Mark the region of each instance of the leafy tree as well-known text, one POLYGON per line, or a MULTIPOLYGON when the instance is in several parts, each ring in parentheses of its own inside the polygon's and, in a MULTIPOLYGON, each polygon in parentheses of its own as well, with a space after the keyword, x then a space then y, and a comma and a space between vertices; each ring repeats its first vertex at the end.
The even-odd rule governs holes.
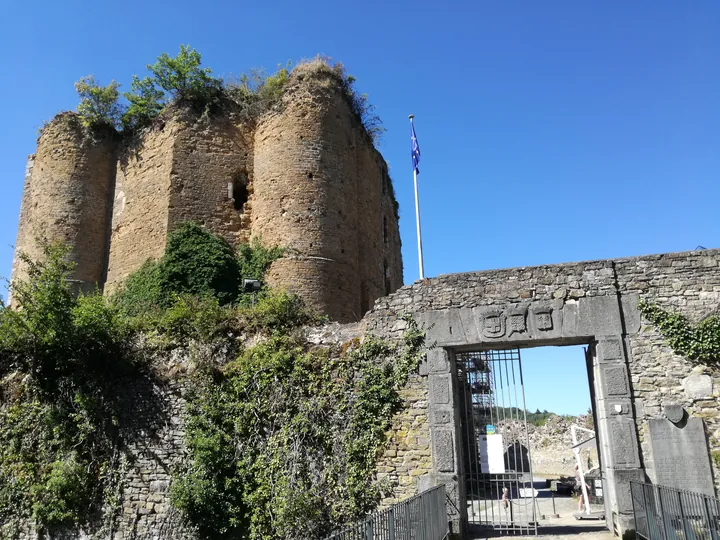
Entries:
POLYGON ((258 114, 268 109, 282 97, 284 89, 289 80, 291 61, 284 66, 278 66, 278 70, 273 75, 267 75, 263 68, 252 68, 249 73, 243 73, 240 77, 239 82, 229 83, 226 87, 226 91, 233 100, 242 105, 249 108, 251 114, 258 114))
POLYGON ((115 312, 101 295, 75 296, 68 283, 68 277, 74 266, 67 258, 68 247, 57 243, 44 245, 44 260, 35 261, 23 254, 20 255, 27 269, 29 277, 27 281, 16 280, 11 283, 11 290, 14 300, 22 309, 0 308, 0 373, 13 369, 19 369, 33 374, 42 384, 52 384, 58 377, 75 371, 100 370, 112 365, 117 353, 122 331, 115 312))
POLYGON ((100 86, 95 80, 94 76, 85 76, 75 83, 75 87, 81 99, 77 109, 78 114, 85 125, 89 127, 104 125, 115 127, 119 125, 123 112, 123 108, 119 103, 119 89, 120 85, 113 80, 106 86, 100 86))
POLYGON ((1 393, 0 414, 0 538, 13 537, 20 521, 33 519, 41 532, 48 527, 85 524, 100 512, 108 483, 105 473, 117 442, 118 397, 111 391, 118 376, 126 372, 121 353, 126 331, 116 312, 100 294, 75 296, 68 279, 74 265, 68 260, 68 249, 60 244, 45 244, 43 260, 35 261, 21 254, 29 276, 27 280, 13 280, 10 288, 18 309, 0 306, 0 376, 12 372, 20 374, 10 398, 1 393))
POLYGON ((153 80, 149 77, 141 79, 135 74, 131 86, 132 91, 124 94, 124 97, 128 100, 129 105, 122 117, 122 124, 124 129, 131 130, 149 125, 152 121, 160 112, 165 105, 166 101, 164 92, 156 87, 153 80))
POLYGON ((201 55, 195 50, 186 45, 181 45, 179 54, 174 58, 170 57, 167 53, 163 53, 154 64, 146 66, 153 75, 155 84, 169 94, 171 98, 181 100, 185 99, 206 101, 216 96, 221 84, 220 80, 212 77, 212 70, 208 68, 201 68, 201 55))
POLYGON ((151 75, 143 78, 134 75, 130 92, 123 94, 130 104, 122 119, 123 126, 127 129, 135 129, 148 125, 170 101, 187 100, 206 107, 218 101, 222 86, 222 80, 213 77, 211 69, 201 67, 201 54, 187 45, 181 45, 178 55, 174 58, 165 53, 161 54, 155 63, 146 66, 151 75))

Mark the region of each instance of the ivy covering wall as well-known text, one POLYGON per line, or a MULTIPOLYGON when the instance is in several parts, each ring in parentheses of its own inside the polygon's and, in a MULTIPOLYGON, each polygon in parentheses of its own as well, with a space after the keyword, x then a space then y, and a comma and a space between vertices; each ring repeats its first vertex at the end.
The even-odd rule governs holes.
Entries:
POLYGON ((237 250, 197 225, 185 224, 171 234, 164 257, 141 268, 111 299, 98 294, 74 296, 67 279, 72 268, 63 245, 46 246, 43 261, 28 261, 29 280, 12 284, 12 293, 21 309, 0 308, 0 538, 16 538, 31 522, 37 531, 84 529, 99 538, 112 534, 123 502, 124 448, 142 441, 143 434, 131 429, 139 405, 119 389, 131 381, 162 386, 169 375, 151 359, 202 345, 224 352, 221 356, 183 355, 191 359, 180 380, 186 391, 186 459, 172 474, 171 499, 183 522, 201 538, 289 539, 317 537, 374 509, 389 486, 375 480, 375 465, 386 444, 386 432, 401 404, 400 391, 419 362, 424 337, 410 319, 403 344, 392 345, 371 337, 336 346, 320 346, 306 342, 304 327, 322 322, 322 317, 307 310, 299 298, 281 291, 263 289, 253 301, 239 287, 244 274, 260 275, 282 251, 257 244, 237 250))

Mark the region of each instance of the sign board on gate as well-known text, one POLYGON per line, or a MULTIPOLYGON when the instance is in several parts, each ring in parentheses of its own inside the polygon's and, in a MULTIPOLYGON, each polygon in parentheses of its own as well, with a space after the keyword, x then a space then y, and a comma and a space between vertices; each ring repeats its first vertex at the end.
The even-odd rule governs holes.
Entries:
POLYGON ((499 474, 505 473, 505 462, 504 458, 505 448, 503 442, 502 434, 491 434, 489 435, 481 435, 479 439, 479 448, 481 471, 482 473, 499 474))

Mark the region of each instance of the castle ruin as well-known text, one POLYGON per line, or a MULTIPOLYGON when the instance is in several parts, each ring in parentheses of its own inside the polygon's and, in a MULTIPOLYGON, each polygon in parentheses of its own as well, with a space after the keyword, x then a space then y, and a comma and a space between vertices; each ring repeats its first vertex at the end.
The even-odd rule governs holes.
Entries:
POLYGON ((403 282, 397 209, 387 165, 354 112, 338 79, 319 61, 298 66, 291 75, 280 103, 257 119, 232 109, 205 116, 188 106, 174 105, 131 141, 124 140, 112 129, 90 131, 83 127, 75 113, 60 113, 45 127, 39 139, 36 153, 28 159, 12 277, 23 277, 22 263, 16 254, 23 252, 36 259, 41 253, 39 239, 62 240, 70 246, 70 258, 76 265, 72 278, 80 290, 103 289, 107 294, 117 290, 124 280, 148 260, 162 257, 168 233, 185 221, 195 221, 235 245, 257 238, 265 245, 285 247, 285 256, 274 262, 267 275, 270 284, 300 294, 312 308, 342 322, 359 320, 378 298, 399 289, 403 282))

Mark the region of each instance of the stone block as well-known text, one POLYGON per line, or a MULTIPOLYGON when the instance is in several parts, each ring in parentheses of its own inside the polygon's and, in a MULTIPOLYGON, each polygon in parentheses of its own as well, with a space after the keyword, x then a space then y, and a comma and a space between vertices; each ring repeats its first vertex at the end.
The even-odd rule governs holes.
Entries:
POLYGON ((431 375, 429 378, 430 400, 432 405, 449 405, 451 402, 452 383, 450 375, 431 375))
POLYGON ((562 308, 562 337, 573 337, 577 335, 578 302, 575 300, 568 300, 562 308))
POLYGON ((627 398, 623 398, 619 399, 607 399, 602 401, 604 413, 603 418, 609 418, 622 416, 627 417, 631 417, 632 413, 632 407, 631 400, 627 398))
POLYGON ((606 336, 598 337, 598 344, 597 348, 598 354, 598 361, 601 363, 621 363, 625 361, 623 350, 622 336, 617 336, 606 336))
POLYGON ((454 436, 454 431, 446 429, 431 429, 433 444, 433 454, 434 468, 437 472, 446 473, 450 473, 455 472, 455 459, 454 436))
POLYGON ((440 373, 450 373, 450 364, 447 351, 442 348, 436 348, 428 351, 427 356, 428 368, 428 372, 433 374, 440 373))
POLYGON ((450 346, 466 344, 467 340, 458 309, 449 309, 447 310, 435 310, 423 312, 416 316, 420 325, 426 332, 426 340, 429 344, 439 346, 450 346))
POLYGON ((467 344, 471 344, 480 343, 482 340, 474 311, 470 308, 463 308, 458 310, 458 315, 462 324, 467 344))
POLYGON ((633 510, 630 486, 630 482, 644 482, 646 478, 643 469, 628 469, 624 470, 612 469, 607 470, 608 481, 614 486, 615 504, 613 510, 621 514, 632 515, 633 510))
POLYGON ((438 480, 436 475, 432 473, 428 473, 423 475, 418 478, 418 494, 426 491, 439 484, 438 480))
POLYGON ((616 295, 610 295, 606 296, 599 296, 580 298, 578 301, 578 318, 577 335, 582 336, 615 335, 622 335, 622 323, 619 309, 618 300, 616 295))
POLYGON ((441 407, 435 406, 430 409, 429 415, 430 417, 430 422, 432 426, 444 425, 448 426, 454 424, 454 409, 447 407, 441 407))
POLYGON ((633 293, 631 294, 622 295, 621 299, 622 313, 625 325, 625 334, 635 334, 639 332, 641 325, 641 316, 638 309, 639 295, 633 293))
POLYGON ((628 377, 627 368, 625 364, 606 364, 599 366, 600 374, 600 384, 598 390, 598 399, 617 397, 630 397, 630 389, 628 377))
POLYGON ((668 403, 663 405, 663 413, 666 418, 673 423, 677 424, 682 421, 685 415, 685 411, 681 404, 674 403, 668 403))
POLYGON ((531 336, 536 339, 554 339, 562 336, 563 320, 562 301, 556 301, 551 303, 544 302, 531 304, 528 311, 528 323, 531 336))
POLYGON ((694 374, 683 379, 682 384, 683 389, 687 398, 692 400, 701 399, 712 398, 713 394, 713 383, 712 379, 709 375, 701 374, 694 374))
POLYGON ((711 496, 715 495, 712 472, 703 422, 700 418, 687 418, 685 425, 677 425, 666 419, 650 419, 648 422, 653 461, 654 472, 657 483, 661 485, 703 493, 711 496))
POLYGON ((635 422, 630 418, 623 416, 618 416, 606 419, 607 425, 607 431, 609 435, 609 442, 608 449, 610 457, 610 466, 617 469, 631 469, 640 467, 640 462, 635 422))

